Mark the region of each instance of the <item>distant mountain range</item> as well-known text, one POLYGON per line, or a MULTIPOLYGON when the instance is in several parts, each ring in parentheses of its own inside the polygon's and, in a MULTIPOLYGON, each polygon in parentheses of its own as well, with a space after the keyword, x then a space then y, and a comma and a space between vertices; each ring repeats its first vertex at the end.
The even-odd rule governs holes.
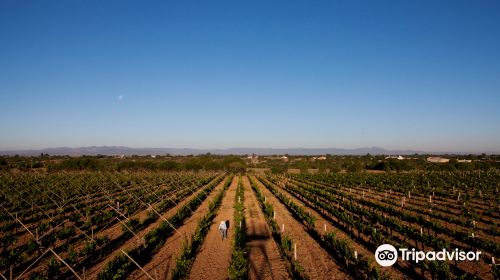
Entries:
POLYGON ((120 146, 91 146, 89 147, 64 147, 28 150, 22 150, 0 151, 0 155, 5 155, 36 156, 42 153, 52 155, 68 155, 72 156, 89 155, 163 155, 167 154, 174 155, 196 155, 208 153, 222 155, 243 155, 247 154, 270 155, 281 155, 285 154, 294 155, 324 155, 328 154, 337 155, 364 155, 368 153, 375 155, 408 155, 417 153, 421 154, 426 153, 421 151, 405 150, 388 150, 376 147, 349 149, 335 148, 239 148, 217 149, 202 149, 180 148, 135 148, 120 146))

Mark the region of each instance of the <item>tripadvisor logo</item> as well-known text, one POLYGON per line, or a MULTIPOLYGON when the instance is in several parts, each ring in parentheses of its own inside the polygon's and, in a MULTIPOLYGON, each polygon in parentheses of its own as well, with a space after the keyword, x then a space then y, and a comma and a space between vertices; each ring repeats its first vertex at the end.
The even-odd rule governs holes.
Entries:
MULTIPOLYGON (((402 260, 407 261, 413 261, 417 263, 424 260, 434 261, 435 260, 444 261, 448 260, 463 261, 467 260, 470 261, 477 261, 480 259, 481 251, 477 251, 475 252, 471 251, 467 252, 457 249, 450 251, 444 249, 440 251, 427 251, 429 252, 419 251, 415 250, 414 248, 410 250, 406 248, 399 248, 400 255, 402 260)), ((398 250, 393 246, 389 244, 383 244, 378 247, 375 253, 375 259, 380 265, 385 267, 394 265, 398 258, 398 250)))
POLYGON ((380 265, 385 267, 394 265, 397 261, 398 253, 395 247, 389 244, 383 244, 378 247, 375 253, 375 258, 376 260, 380 265))

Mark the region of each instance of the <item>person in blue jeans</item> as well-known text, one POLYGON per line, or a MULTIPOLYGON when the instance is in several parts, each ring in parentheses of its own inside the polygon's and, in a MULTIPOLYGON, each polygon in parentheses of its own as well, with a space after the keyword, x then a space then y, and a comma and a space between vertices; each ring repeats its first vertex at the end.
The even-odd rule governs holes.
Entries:
POLYGON ((219 229, 222 239, 223 240, 227 238, 227 226, 225 221, 221 221, 221 223, 219 225, 219 229))

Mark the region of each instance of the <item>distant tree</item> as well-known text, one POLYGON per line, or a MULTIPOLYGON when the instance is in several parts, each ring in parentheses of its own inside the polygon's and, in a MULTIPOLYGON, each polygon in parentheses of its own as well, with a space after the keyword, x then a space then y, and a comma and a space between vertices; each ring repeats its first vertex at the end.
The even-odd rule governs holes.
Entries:
POLYGON ((167 170, 172 171, 181 169, 180 168, 180 164, 174 161, 164 161, 159 164, 159 168, 163 170, 167 170))
POLYGON ((275 174, 286 173, 287 171, 287 166, 285 165, 275 165, 270 168, 271 173, 275 174))
POLYGON ((230 165, 226 167, 228 171, 233 172, 238 172, 242 173, 246 171, 246 164, 241 162, 233 162, 229 164, 230 165))
POLYGON ((352 164, 348 165, 347 170, 350 172, 358 172, 364 170, 364 166, 362 162, 360 161, 354 161, 352 164))
POLYGON ((49 166, 49 170, 53 171, 54 170, 84 170, 99 171, 104 169, 104 166, 98 159, 89 157, 82 157, 80 158, 72 158, 64 160, 58 164, 53 164, 49 166))
POLYGON ((203 168, 203 166, 195 159, 197 158, 192 158, 192 159, 188 161, 188 162, 184 164, 184 169, 189 170, 199 170, 203 168))
POLYGON ((224 167, 221 163, 214 161, 209 161, 211 162, 207 162, 204 166, 204 169, 207 170, 223 170, 224 168, 224 167))

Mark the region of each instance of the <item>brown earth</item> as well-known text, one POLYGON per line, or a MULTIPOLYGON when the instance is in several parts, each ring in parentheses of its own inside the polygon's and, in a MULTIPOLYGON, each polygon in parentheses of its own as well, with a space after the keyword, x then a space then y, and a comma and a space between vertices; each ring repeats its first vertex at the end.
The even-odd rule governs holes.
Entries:
MULTIPOLYGON (((195 232, 198 222, 208 211, 208 205, 222 188, 227 178, 224 179, 211 193, 186 221, 168 240, 162 247, 143 268, 152 276, 156 279, 167 279, 171 278, 170 273, 175 266, 176 258, 179 254, 185 240, 188 240, 195 232)), ((140 270, 136 269, 129 277, 129 279, 150 279, 140 270)), ((232 188, 235 183, 236 177, 232 181, 232 188)))
POLYGON ((228 279, 228 269, 231 259, 232 245, 232 241, 234 234, 234 204, 237 186, 239 178, 235 176, 231 185, 223 199, 216 218, 215 219, 194 262, 188 279, 208 279, 212 280, 221 279, 228 279), (218 229, 219 223, 222 221, 229 221, 228 238, 224 240, 222 240, 218 229))
MULTIPOLYGON (((359 253, 365 256, 375 264, 374 252, 371 251, 350 238, 345 232, 340 229, 336 227, 331 223, 325 219, 315 210, 311 208, 298 199, 287 190, 276 185, 275 186, 277 189, 296 204, 303 208, 311 214, 315 219, 315 229, 321 234, 329 232, 335 232, 335 236, 340 239, 348 240, 350 245, 359 253)), ((400 271, 393 267, 379 267, 382 272, 386 273, 393 279, 410 279, 400 271)))
MULTIPOLYGON (((116 216, 113 220, 108 223, 108 225, 95 234, 95 237, 107 237, 111 240, 113 240, 120 236, 122 232, 121 223, 117 222, 116 216)), ((50 255, 45 255, 47 256, 38 261, 37 265, 32 267, 27 271, 23 274, 22 279, 28 279, 29 273, 37 272, 41 272, 45 270, 46 263, 48 262, 50 255)), ((72 246, 76 251, 80 251, 86 244, 86 241, 91 238, 88 235, 87 238, 81 238, 73 242, 72 246)), ((139 210, 131 217, 140 217, 136 215, 141 215, 145 216, 148 211, 147 209, 143 210, 139 210)), ((54 244, 55 251, 58 252, 58 247, 63 245, 64 241, 57 240, 54 244)), ((102 211, 111 209, 107 204, 96 212, 98 213, 102 211)), ((67 253, 68 252, 64 251, 58 254, 63 258, 67 258, 67 253)), ((65 227, 70 227, 74 222, 66 222, 65 227)), ((79 234, 83 231, 77 230, 76 233, 79 234)), ((123 193, 127 191, 122 190, 118 193, 123 193)), ((161 187, 165 187, 165 185, 161 185, 161 187)), ((180 190, 175 190, 177 191, 171 193, 177 192, 180 190)), ((134 237, 135 241, 138 239, 134 237)), ((67 213, 66 216, 70 216, 67 213)), ((81 273, 83 274, 83 270, 81 273)), ((102 203, 105 204, 106 202, 102 203)), ((100 264, 101 262, 97 263, 100 264)))
POLYGON ((284 234, 289 236, 297 246, 297 261, 302 267, 310 279, 351 279, 347 271, 332 258, 327 253, 307 232, 305 227, 302 223, 298 222, 281 202, 264 186, 260 182, 256 180, 259 188, 265 196, 267 201, 272 204, 275 211, 275 215, 276 222, 280 225, 285 225, 284 234))
MULTIPOLYGON (((482 262, 457 262, 458 267, 467 272, 471 273, 477 277, 481 279, 492 279, 490 265, 486 263, 484 257, 482 262)), ((445 234, 437 234, 437 237, 441 238, 448 241, 454 247, 468 248, 468 245, 458 241, 445 234)), ((390 238, 394 238, 400 242, 405 241, 405 236, 397 231, 391 231, 390 238)), ((431 251, 435 249, 426 245, 428 244, 423 245, 419 242, 418 244, 415 244, 415 248, 419 248, 425 251, 431 251)), ((418 269, 423 277, 430 279, 431 276, 428 270, 424 270, 418 269)), ((403 225, 411 227, 418 228, 420 225, 415 226, 415 224, 404 221, 400 221, 403 225)), ((363 234, 358 232, 358 235, 362 235, 363 239, 368 240, 369 238, 363 234)), ((354 191, 350 194, 355 194, 360 195, 359 192, 354 191)), ((405 263, 407 264, 402 264, 403 267, 407 267, 410 263, 405 263)), ((334 220, 339 221, 336 217, 331 216, 334 220)), ((365 200, 368 195, 367 191, 365 194, 365 200)), ((381 211, 376 211, 383 214, 385 213, 381 211)), ((335 207, 339 208, 338 205, 335 207)), ((386 213, 384 214, 391 215, 386 213)), ((364 206, 358 205, 362 207, 364 206)))
POLYGON ((271 231, 266 223, 264 215, 258 204, 255 194, 251 189, 250 183, 248 177, 244 176, 242 180, 245 189, 244 196, 244 203, 245 211, 244 215, 247 227, 247 240, 249 268, 249 279, 290 279, 286 267, 285 261, 279 253, 278 248, 271 235, 271 231))
POLYGON ((145 235, 153 229, 159 226, 160 223, 174 215, 181 207, 187 203, 202 191, 205 189, 206 185, 205 186, 197 190, 186 198, 181 202, 161 215, 161 217, 151 224, 144 229, 136 233, 137 237, 131 237, 128 241, 118 248, 117 248, 103 260, 91 267, 87 269, 86 273, 86 277, 89 277, 91 279, 96 279, 98 274, 107 264, 110 261, 115 257, 120 254, 122 249, 124 250, 128 249, 133 248, 138 245, 138 239, 142 239, 145 235))

